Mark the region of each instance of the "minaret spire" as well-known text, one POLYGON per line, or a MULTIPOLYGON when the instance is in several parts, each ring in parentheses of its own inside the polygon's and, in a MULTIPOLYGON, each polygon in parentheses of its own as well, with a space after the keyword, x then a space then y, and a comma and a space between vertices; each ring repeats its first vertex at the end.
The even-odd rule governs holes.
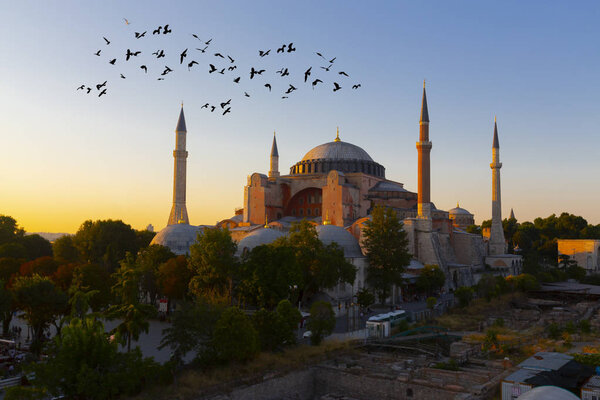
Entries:
POLYGON ((186 166, 188 153, 186 150, 186 138, 187 132, 183 107, 183 102, 181 108, 175 131, 176 135, 176 144, 174 152, 173 150, 174 164, 173 202, 173 204, 167 225, 171 225, 180 223, 189 224, 189 221, 186 206, 186 166))
POLYGON ((419 141, 416 144, 418 155, 418 218, 431 218, 430 183, 430 152, 433 144, 429 141, 429 120, 425 84, 424 80, 423 94, 420 121, 419 123, 420 127, 419 141))
POLYGON ((501 192, 500 171, 502 164, 500 161, 498 135, 496 117, 494 123, 494 137, 492 151, 492 163, 489 165, 492 170, 492 225, 490 230, 489 247, 489 255, 496 255, 505 254, 506 250, 506 245, 502 223, 501 200, 501 192))
POLYGON ((268 175, 269 179, 275 179, 280 176, 280 174, 278 168, 278 160, 279 158, 277 145, 276 138, 276 134, 274 130, 274 132, 272 146, 270 156, 270 169, 268 175))

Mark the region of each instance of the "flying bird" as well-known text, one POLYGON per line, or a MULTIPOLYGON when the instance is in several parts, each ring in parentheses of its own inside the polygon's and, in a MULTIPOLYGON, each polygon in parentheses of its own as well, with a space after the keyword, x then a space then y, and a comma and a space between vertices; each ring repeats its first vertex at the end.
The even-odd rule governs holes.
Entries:
POLYGON ((134 32, 135 34, 135 38, 138 39, 144 37, 147 32, 148 31, 144 31, 143 33, 134 32))
POLYGON ((208 45, 206 46, 210 45, 210 43, 213 39, 212 38, 210 39, 204 43, 206 44, 204 45, 208 45))
POLYGON ((268 83, 263 86, 267 87, 269 90, 270 92, 272 88, 270 84, 268 83))
POLYGON ((283 68, 275 72, 281 74, 282 78, 284 76, 288 76, 289 74, 288 68, 283 68))
POLYGON ((163 80, 165 79, 160 77, 158 78, 156 79, 158 80, 163 80))
POLYGON ((128 61, 131 56, 138 56, 141 52, 142 51, 131 52, 130 49, 127 49, 126 56, 126 61, 128 61))
POLYGON ((216 108, 216 106, 211 106, 211 112, 214 112, 216 108))
POLYGON ((165 57, 165 55, 164 50, 158 50, 155 52, 151 54, 158 56, 156 57, 158 58, 165 57))
POLYGON ((82 85, 75 90, 83 90, 85 87, 85 85, 82 85))
POLYGON ((188 71, 189 71, 191 67, 195 64, 197 64, 199 63, 193 60, 189 63, 188 64, 188 71))
POLYGON ((235 83, 239 83, 240 79, 240 77, 236 77, 238 78, 233 79, 234 84, 235 83))
POLYGON ((334 64, 331 64, 327 67, 322 67, 321 65, 320 69, 321 68, 328 72, 332 66, 334 64))
POLYGON ((235 66, 230 66, 228 69, 228 71, 232 71, 236 69, 238 67, 234 65, 235 66))
POLYGON ((293 43, 289 43, 287 51, 289 53, 297 50, 296 49, 296 48, 293 47, 293 43))
POLYGON ((352 86, 352 89, 359 89, 357 88, 361 87, 361 84, 356 84, 352 86))
POLYGON ((102 38, 106 41, 106 43, 108 46, 111 42, 105 37, 102 38))
POLYGON ((109 64, 114 65, 115 65, 116 59, 116 58, 111 60, 110 59, 109 64))
POLYGON ((231 107, 228 107, 223 113, 222 115, 224 115, 230 112, 231 111, 231 107))
POLYGON ((212 73, 216 71, 217 70, 215 66, 213 64, 209 64, 210 70, 209 68, 209 73, 212 73))
POLYGON ((204 47, 203 49, 197 48, 195 49, 198 50, 203 53, 205 53, 205 52, 208 47, 209 46, 204 47))
POLYGON ((333 64, 337 57, 332 58, 334 59, 329 60, 329 63, 333 64))
POLYGON ((307 77, 311 75, 311 71, 312 67, 311 67, 307 69, 304 74, 304 82, 307 82, 307 77))
POLYGON ((147 72, 147 67, 144 65, 142 65, 141 64, 140 69, 143 69, 146 74, 147 72))
POLYGON ((165 70, 163 71, 161 75, 166 75, 170 72, 172 72, 172 68, 171 70, 168 66, 165 66, 165 70))
POLYGON ((100 56, 101 50, 99 50, 95 53, 93 53, 97 56, 100 56))
POLYGON ((129 25, 131 23, 127 20, 129 19, 123 18, 124 22, 125 20, 126 25, 129 25))
POLYGON ((319 79, 314 80, 312 83, 312 87, 314 91, 314 88, 318 83, 322 83, 323 82, 319 79))
POLYGON ((225 70, 225 68, 224 68, 219 71, 217 72, 220 74, 224 74, 225 70))
POLYGON ((220 103, 220 105, 222 109, 226 107, 225 106, 229 105, 231 101, 231 99, 230 99, 226 102, 220 103))
POLYGON ((91 92, 92 88, 88 87, 86 87, 87 93, 88 94, 91 92))
POLYGON ((180 55, 180 64, 182 64, 184 59, 187 55, 187 49, 188 51, 187 47, 180 55))
POLYGON ((122 79, 126 79, 126 78, 121 72, 120 76, 122 79))
POLYGON ((161 32, 162 26, 160 26, 152 32, 153 35, 158 34, 162 33, 161 32))
POLYGON ((236 61, 231 57, 231 56, 227 55, 227 56, 232 64, 233 63, 236 61))
POLYGON ((96 86, 97 90, 99 90, 107 84, 107 81, 103 81, 105 82, 101 84, 97 84, 96 86))
POLYGON ((282 47, 281 47, 277 49, 277 53, 281 53, 285 52, 286 46, 287 45, 283 44, 282 47))
POLYGON ((192 36, 201 41, 202 41, 196 34, 192 34, 192 36))
POLYGON ((290 84, 288 90, 284 93, 288 94, 292 93, 295 90, 297 90, 294 86, 290 84))
POLYGON ((250 79, 253 79, 254 75, 261 75, 261 74, 266 71, 264 69, 260 70, 255 70, 254 67, 252 67, 250 73, 250 79))
POLYGON ((245 97, 250 97, 250 95, 246 92, 244 92, 245 97))
POLYGON ((287 96, 283 96, 280 98, 285 99, 290 98, 287 96))
POLYGON ((163 34, 167 34, 172 32, 172 30, 168 29, 169 24, 168 24, 164 26, 163 30, 163 34))
POLYGON ((349 77, 349 75, 343 71, 338 72, 339 75, 343 75, 347 77, 349 77))
POLYGON ((259 56, 262 57, 263 57, 269 54, 271 50, 270 48, 269 50, 265 51, 259 50, 259 56))
POLYGON ((209 108, 207 107, 211 104, 208 103, 205 103, 201 108, 201 109, 205 108, 209 108))
POLYGON ((320 52, 316 52, 317 55, 327 61, 327 60, 320 52))
POLYGON ((107 90, 105 89, 103 90, 99 93, 98 97, 100 97, 105 94, 106 94, 107 90))
POLYGON ((333 91, 335 92, 341 89, 342 87, 336 82, 334 82, 334 87, 333 91))
POLYGON ((226 58, 220 53, 215 53, 214 56, 221 57, 222 58, 226 58))

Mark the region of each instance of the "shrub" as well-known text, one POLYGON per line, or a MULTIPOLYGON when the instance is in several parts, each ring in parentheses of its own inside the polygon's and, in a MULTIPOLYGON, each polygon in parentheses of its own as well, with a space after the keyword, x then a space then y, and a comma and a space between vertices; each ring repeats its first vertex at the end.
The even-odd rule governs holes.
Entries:
POLYGON ((223 312, 214 329, 213 343, 215 349, 223 361, 248 361, 255 357, 259 351, 258 335, 249 318, 238 307, 230 307, 223 312))
POLYGON ((556 340, 560 339, 562 331, 561 327, 556 323, 553 322, 546 327, 546 332, 549 338, 556 340))
POLYGON ((451 359, 447 362, 441 362, 434 364, 433 368, 447 370, 455 371, 459 371, 460 369, 458 363, 455 359, 451 359))
POLYGON ((316 345, 320 344, 324 337, 330 335, 335 326, 335 315, 331 305, 329 302, 321 301, 317 301, 310 307, 310 318, 307 327, 311 332, 312 334, 310 338, 311 344, 316 345))
POLYGON ((590 333, 591 331, 591 324, 589 320, 587 319, 581 319, 583 320, 579 321, 579 328, 582 333, 590 333))
POLYGON ((474 295, 474 289, 470 287, 460 287, 454 292, 455 296, 458 300, 459 304, 459 307, 463 308, 467 307, 472 300, 474 295))

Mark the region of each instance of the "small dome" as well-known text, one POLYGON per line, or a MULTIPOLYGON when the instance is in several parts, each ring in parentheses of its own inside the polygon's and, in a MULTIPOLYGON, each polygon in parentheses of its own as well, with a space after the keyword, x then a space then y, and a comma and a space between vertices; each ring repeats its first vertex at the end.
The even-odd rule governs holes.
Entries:
POLYGON ((350 258, 355 258, 364 257, 357 240, 345 229, 341 227, 333 225, 317 225, 316 230, 319 238, 325 245, 329 245, 330 243, 335 242, 343 249, 345 257, 350 258))
POLYGON ((309 160, 318 160, 322 159, 339 160, 353 160, 374 161, 365 150, 353 144, 340 141, 335 141, 320 145, 312 149, 303 157, 302 161, 309 160))
POLYGON ((284 233, 276 229, 266 228, 261 228, 256 230, 249 234, 239 241, 238 246, 238 254, 241 254, 246 248, 248 252, 249 251, 258 246, 272 243, 277 239, 285 235, 284 233))
POLYGON ((456 205, 458 206, 448 211, 450 215, 472 215, 468 210, 459 207, 459 204, 456 205))
POLYGON ((564 389, 554 386, 540 386, 526 392, 517 398, 520 400, 575 400, 580 398, 572 393, 564 389))
POLYGON ((150 244, 158 244, 169 248, 174 254, 181 255, 189 254, 190 250, 189 249, 192 244, 196 242, 197 234, 202 232, 203 228, 202 227, 185 224, 173 224, 166 227, 156 234, 150 244))

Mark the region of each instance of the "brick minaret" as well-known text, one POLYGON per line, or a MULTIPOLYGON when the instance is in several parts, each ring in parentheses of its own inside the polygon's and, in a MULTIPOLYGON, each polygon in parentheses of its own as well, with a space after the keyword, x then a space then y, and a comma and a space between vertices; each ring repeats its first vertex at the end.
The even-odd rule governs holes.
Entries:
POLYGON ((186 150, 186 135, 187 133, 185 119, 182 105, 175 132, 176 134, 176 144, 174 152, 173 150, 174 164, 173 202, 168 222, 168 225, 182 223, 189 224, 189 221, 186 206, 186 165, 188 154, 186 150))
POLYGON ((501 193, 500 170, 503 164, 500 162, 499 149, 499 144, 496 119, 495 117, 494 126, 494 132, 492 152, 493 156, 492 162, 490 166, 492 170, 492 222, 489 241, 489 255, 496 255, 505 254, 506 247, 504 233, 502 224, 501 201, 501 193))
POLYGON ((418 218, 431 218, 430 185, 430 152, 433 144, 429 141, 429 120, 425 86, 425 80, 423 86, 423 94, 420 121, 420 133, 419 140, 416 144, 418 155, 418 218))
POLYGON ((279 161, 278 151, 275 134, 275 131, 274 133, 271 152, 270 157, 270 169, 268 173, 268 177, 271 179, 274 179, 280 176, 280 174, 278 168, 278 159, 279 161))

